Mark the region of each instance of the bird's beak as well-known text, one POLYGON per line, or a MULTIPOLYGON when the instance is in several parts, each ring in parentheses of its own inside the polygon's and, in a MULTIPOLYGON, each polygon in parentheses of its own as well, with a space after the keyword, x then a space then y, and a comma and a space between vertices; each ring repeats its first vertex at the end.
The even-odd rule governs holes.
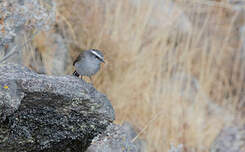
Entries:
POLYGON ((105 63, 104 59, 101 59, 101 62, 105 63))

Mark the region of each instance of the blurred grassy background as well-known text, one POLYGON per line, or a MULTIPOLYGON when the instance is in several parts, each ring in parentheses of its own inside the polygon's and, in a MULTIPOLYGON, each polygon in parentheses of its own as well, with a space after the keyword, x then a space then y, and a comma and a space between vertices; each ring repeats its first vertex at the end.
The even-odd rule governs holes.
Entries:
MULTIPOLYGON (((55 53, 51 52, 54 48, 49 37, 58 30, 69 45, 70 53, 73 60, 81 51, 77 48, 86 49, 94 48, 102 50, 105 55, 106 61, 99 73, 93 78, 95 87, 108 96, 116 112, 116 123, 120 124, 127 120, 133 124, 138 132, 138 137, 144 139, 147 143, 147 151, 154 152, 167 152, 172 144, 176 146, 182 144, 185 152, 190 151, 206 152, 219 132, 225 126, 235 121, 243 122, 242 116, 244 109, 243 101, 244 77, 244 69, 242 41, 240 30, 244 23, 244 16, 227 1, 184 1, 176 0, 172 1, 162 0, 151 1, 145 0, 69 0, 56 0, 57 6, 57 20, 54 30, 38 34, 33 42, 41 55, 48 74, 52 71, 49 66, 55 53)), ((29 65, 32 55, 24 53, 26 65, 29 65)), ((72 74, 72 62, 71 60, 65 74, 72 74)))

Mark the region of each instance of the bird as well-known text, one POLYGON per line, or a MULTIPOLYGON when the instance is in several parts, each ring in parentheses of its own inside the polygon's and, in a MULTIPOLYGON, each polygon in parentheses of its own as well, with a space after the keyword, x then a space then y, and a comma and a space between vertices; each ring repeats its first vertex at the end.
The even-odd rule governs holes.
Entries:
POLYGON ((73 63, 74 68, 75 66, 75 71, 73 73, 74 76, 79 77, 81 74, 81 78, 83 78, 83 76, 87 76, 89 77, 91 82, 92 82, 92 78, 91 76, 97 73, 100 69, 100 67, 101 63, 105 63, 104 59, 104 55, 103 54, 100 50, 94 49, 88 49, 90 50, 86 50, 81 53, 80 54, 73 63))

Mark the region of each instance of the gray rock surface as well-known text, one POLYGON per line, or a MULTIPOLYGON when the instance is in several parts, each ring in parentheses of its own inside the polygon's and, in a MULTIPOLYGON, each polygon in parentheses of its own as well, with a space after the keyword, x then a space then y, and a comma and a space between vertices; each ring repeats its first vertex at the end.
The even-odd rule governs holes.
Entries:
POLYGON ((184 150, 184 146, 181 144, 176 146, 172 145, 171 144, 170 150, 169 148, 168 152, 183 152, 184 150))
POLYGON ((61 75, 65 73, 66 73, 67 69, 68 69, 69 65, 72 65, 72 60, 70 55, 69 50, 67 43, 61 35, 61 34, 56 33, 52 35, 52 41, 51 43, 56 45, 53 46, 55 53, 53 58, 52 69, 51 71, 53 75, 61 75))
MULTIPOLYGON (((34 33, 38 32, 37 31, 49 29, 51 24, 53 24, 55 20, 55 3, 51 0, 3 0, 5 1, 0 0, 0 10, 1 14, 0 19, 0 54, 5 57, 11 55, 8 59, 9 62, 13 62, 22 63, 22 50, 28 41, 32 39, 34 33), (33 32, 34 29, 36 32, 33 32)), ((7 60, 0 57, 0 62, 7 60)))
POLYGON ((222 129, 220 133, 215 140, 210 149, 210 152, 244 152, 245 150, 245 125, 241 126, 237 125, 233 125, 233 126, 226 127, 223 129, 222 129))
POLYGON ((85 151, 94 137, 103 132, 106 128, 114 119, 114 112, 112 107, 106 96, 98 92, 93 86, 74 76, 50 76, 37 74, 27 68, 13 64, 0 65, 0 146, 0 151, 73 151, 85 151))
POLYGON ((71 56, 69 50, 68 42, 58 28, 59 27, 55 27, 55 33, 50 33, 46 36, 44 41, 42 41, 42 44, 36 47, 34 43, 34 45, 36 48, 34 53, 36 54, 31 58, 31 62, 29 64, 30 67, 38 73, 46 74, 51 75, 63 75, 69 73, 71 73, 72 69, 72 61, 71 56))
POLYGON ((113 124, 107 127, 107 130, 93 139, 92 143, 86 152, 142 152, 146 151, 146 146, 145 142, 139 139, 134 140, 134 139, 136 136, 137 135, 132 126, 128 123, 125 123, 121 126, 113 124))

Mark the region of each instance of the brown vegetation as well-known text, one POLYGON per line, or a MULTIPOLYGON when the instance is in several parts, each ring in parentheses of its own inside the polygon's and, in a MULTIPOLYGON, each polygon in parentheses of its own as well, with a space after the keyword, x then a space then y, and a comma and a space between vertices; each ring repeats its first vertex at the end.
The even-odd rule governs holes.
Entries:
MULTIPOLYGON (((75 57, 79 51, 74 46, 84 49, 93 48, 101 49, 105 53, 106 63, 94 79, 96 88, 107 95, 111 101, 116 112, 116 122, 121 123, 128 120, 139 130, 139 137, 146 140, 149 151, 167 152, 171 144, 176 145, 183 144, 185 152, 193 150, 206 152, 216 136, 223 126, 230 123, 242 113, 242 93, 244 86, 244 74, 243 51, 239 29, 244 23, 242 15, 229 4, 225 2, 209 1, 183 2, 176 0, 173 5, 169 2, 151 1, 143 0, 139 1, 121 0, 114 1, 92 0, 57 0, 57 26, 71 45, 71 56, 75 57)), ((49 40, 47 34, 37 36, 36 45, 41 51, 42 55, 51 53, 42 50, 48 50, 49 45, 43 45, 45 40, 49 40)), ((47 56, 46 60, 53 60, 47 56)), ((69 70, 69 74, 73 71, 69 70)))

